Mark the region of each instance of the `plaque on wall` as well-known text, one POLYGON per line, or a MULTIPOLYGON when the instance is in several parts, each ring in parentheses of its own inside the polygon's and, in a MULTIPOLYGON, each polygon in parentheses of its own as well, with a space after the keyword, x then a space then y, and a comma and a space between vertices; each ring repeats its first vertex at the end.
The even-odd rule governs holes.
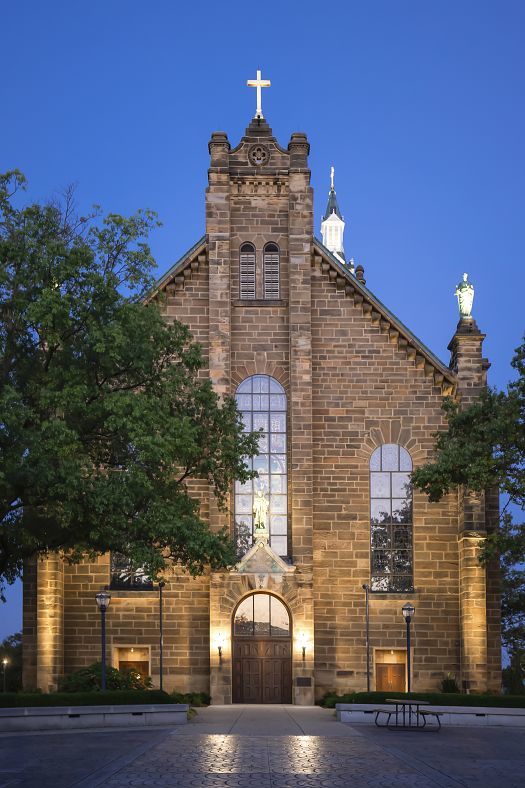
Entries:
POLYGON ((311 687, 312 685, 312 679, 309 677, 297 677, 296 680, 296 686, 299 687, 311 687))

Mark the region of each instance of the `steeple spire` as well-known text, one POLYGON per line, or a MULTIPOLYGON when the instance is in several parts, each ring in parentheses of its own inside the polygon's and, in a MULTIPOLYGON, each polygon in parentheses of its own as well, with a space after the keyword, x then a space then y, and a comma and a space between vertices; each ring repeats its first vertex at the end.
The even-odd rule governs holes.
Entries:
POLYGON ((335 213, 339 218, 339 219, 343 220, 338 204, 334 184, 334 178, 335 170, 332 165, 330 172, 331 184, 331 188, 330 188, 327 206, 323 219, 323 221, 328 219, 331 214, 335 213))
POLYGON ((345 262, 343 239, 345 223, 338 204, 334 183, 334 167, 332 166, 330 172, 330 188, 326 210, 321 225, 322 238, 324 246, 336 256, 341 262, 345 262))

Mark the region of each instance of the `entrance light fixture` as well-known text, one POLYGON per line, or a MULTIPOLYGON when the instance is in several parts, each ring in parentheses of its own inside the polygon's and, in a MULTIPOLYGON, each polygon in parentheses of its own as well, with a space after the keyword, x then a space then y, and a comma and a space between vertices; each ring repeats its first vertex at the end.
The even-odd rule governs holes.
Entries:
POLYGON ((306 649, 308 645, 308 640, 307 636, 305 632, 303 632, 299 637, 299 645, 302 650, 302 658, 304 662, 306 655, 306 649))

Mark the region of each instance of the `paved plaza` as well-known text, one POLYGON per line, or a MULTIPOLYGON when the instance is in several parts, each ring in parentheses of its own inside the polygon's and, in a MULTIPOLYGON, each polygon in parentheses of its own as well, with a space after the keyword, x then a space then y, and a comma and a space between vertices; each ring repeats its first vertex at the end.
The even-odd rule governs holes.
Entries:
POLYGON ((55 732, 0 735, 0 788, 82 788, 142 786, 186 786, 190 788, 337 788, 345 786, 378 786, 383 787, 416 786, 524 788, 525 782, 525 730, 508 728, 465 728, 443 729, 440 734, 396 732, 365 726, 354 727, 337 722, 332 711, 317 708, 252 706, 228 706, 202 709, 189 725, 168 729, 117 729, 69 733, 55 732))

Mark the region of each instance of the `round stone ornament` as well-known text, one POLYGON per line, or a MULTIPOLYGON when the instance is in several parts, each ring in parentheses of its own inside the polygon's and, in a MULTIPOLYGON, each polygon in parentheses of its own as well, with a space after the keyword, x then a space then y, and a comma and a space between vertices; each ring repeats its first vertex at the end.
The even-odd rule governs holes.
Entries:
POLYGON ((262 166, 268 164, 270 156, 269 151, 264 145, 259 144, 255 144, 250 147, 248 154, 248 158, 251 164, 258 166, 262 166))

